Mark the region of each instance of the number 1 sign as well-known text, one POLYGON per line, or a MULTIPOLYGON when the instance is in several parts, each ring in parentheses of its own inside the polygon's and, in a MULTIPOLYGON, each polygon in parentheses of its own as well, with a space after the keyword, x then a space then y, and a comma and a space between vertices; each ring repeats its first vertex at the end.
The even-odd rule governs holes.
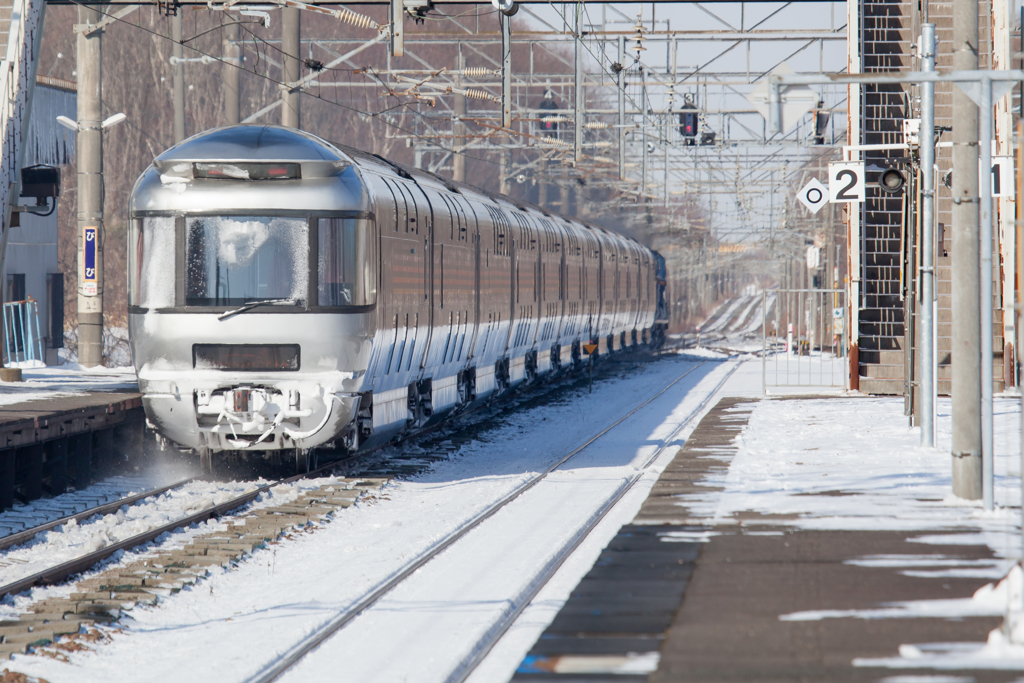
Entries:
POLYGON ((865 201, 865 166, 863 162, 838 162, 829 164, 829 187, 830 203, 843 203, 865 201))

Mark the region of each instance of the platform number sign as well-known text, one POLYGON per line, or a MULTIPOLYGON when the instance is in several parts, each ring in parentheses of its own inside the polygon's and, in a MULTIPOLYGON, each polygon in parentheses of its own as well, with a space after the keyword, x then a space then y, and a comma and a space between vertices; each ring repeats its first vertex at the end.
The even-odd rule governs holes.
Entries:
POLYGON ((829 186, 830 202, 837 203, 862 202, 865 198, 865 167, 863 162, 838 162, 829 164, 829 186))
POLYGON ((827 203, 829 199, 828 188, 823 185, 817 178, 812 178, 797 195, 798 200, 810 211, 815 214, 827 203))
POLYGON ((83 276, 82 293, 86 296, 96 296, 98 292, 97 249, 98 228, 94 226, 86 226, 83 230, 83 276))
POLYGON ((1011 198, 1015 197, 1014 165, 1012 156, 992 156, 991 179, 991 183, 992 197, 1002 197, 1011 198))

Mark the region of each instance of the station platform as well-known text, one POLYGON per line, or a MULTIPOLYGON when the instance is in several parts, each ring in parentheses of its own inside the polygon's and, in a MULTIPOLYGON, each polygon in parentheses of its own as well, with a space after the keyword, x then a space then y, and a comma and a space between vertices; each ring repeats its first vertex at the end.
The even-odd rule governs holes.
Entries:
POLYGON ((144 420, 141 397, 134 374, 121 371, 78 371, 47 368, 25 371, 25 382, 0 384, 0 511, 12 508, 16 501, 27 502, 45 495, 60 495, 70 486, 82 488, 141 448, 144 420))
POLYGON ((881 681, 887 683, 939 683, 1024 681, 1024 646, 1006 642, 1003 616, 1019 620, 1022 608, 1019 574, 1009 602, 1005 584, 995 587, 1020 558, 1019 398, 1000 398, 996 411, 996 511, 988 512, 950 495, 949 404, 941 401, 938 448, 919 448, 920 431, 908 427, 901 397, 817 396, 760 397, 750 371, 746 387, 735 384, 705 416, 666 465, 632 520, 618 530, 519 665, 513 681, 716 681, 881 681))

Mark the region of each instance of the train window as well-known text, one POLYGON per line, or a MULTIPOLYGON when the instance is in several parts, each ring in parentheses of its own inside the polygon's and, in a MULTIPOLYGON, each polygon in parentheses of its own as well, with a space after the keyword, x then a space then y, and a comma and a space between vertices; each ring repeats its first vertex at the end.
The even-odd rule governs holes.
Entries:
POLYGON ((129 237, 129 305, 154 308, 173 307, 175 294, 174 259, 166 256, 174 253, 175 231, 175 219, 171 217, 149 217, 131 221, 129 237))
POLYGON ((236 306, 255 301, 278 299, 306 300, 308 284, 308 227, 306 218, 256 216, 202 216, 188 219, 186 233, 185 306, 236 306))
POLYGON ((341 306, 374 304, 376 297, 376 279, 371 245, 372 231, 368 221, 359 219, 335 218, 319 219, 318 228, 318 278, 317 285, 319 306, 341 306))

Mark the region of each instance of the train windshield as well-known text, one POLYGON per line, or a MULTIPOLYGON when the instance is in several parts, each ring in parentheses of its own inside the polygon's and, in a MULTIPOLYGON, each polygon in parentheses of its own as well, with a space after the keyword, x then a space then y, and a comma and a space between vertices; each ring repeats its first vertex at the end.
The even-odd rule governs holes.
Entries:
POLYGON ((308 224, 305 218, 254 216, 204 216, 186 218, 185 306, 236 306, 264 300, 291 299, 304 302, 307 298, 308 284, 308 224))

